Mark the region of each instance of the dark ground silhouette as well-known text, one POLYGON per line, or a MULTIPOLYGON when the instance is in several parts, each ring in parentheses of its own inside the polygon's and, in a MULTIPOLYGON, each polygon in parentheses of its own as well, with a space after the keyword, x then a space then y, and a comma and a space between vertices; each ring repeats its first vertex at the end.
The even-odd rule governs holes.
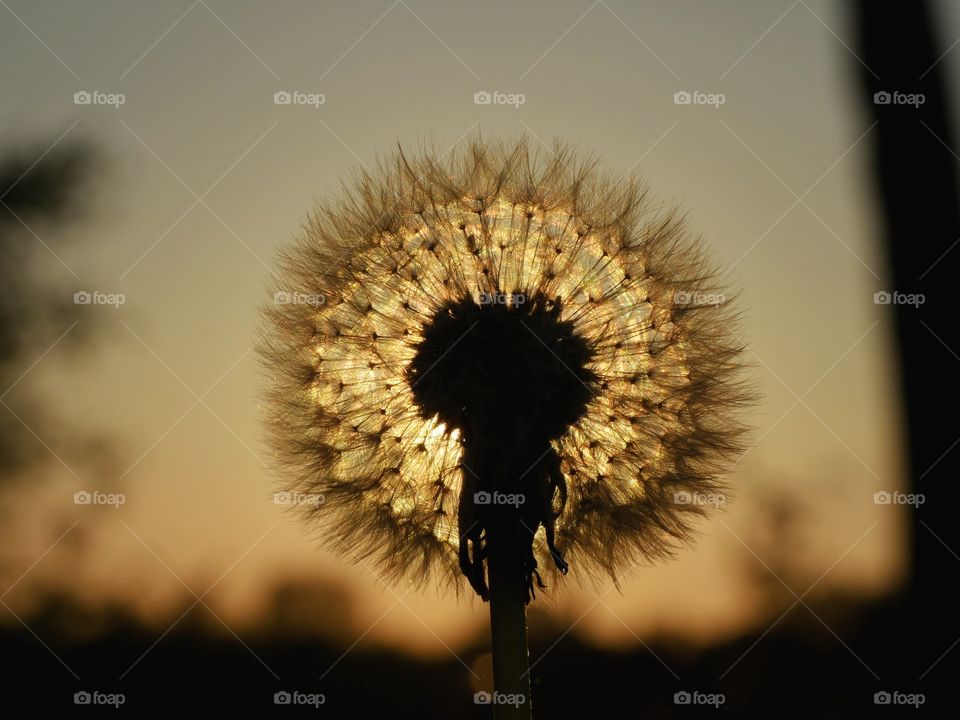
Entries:
MULTIPOLYGON (((165 628, 142 628, 121 609, 84 610, 67 597, 50 596, 28 623, 46 641, 79 680, 22 627, 6 627, 0 633, 5 658, 3 703, 10 717, 61 717, 74 711, 153 718, 188 718, 241 713, 245 717, 287 717, 291 712, 326 717, 487 718, 490 708, 473 704, 473 676, 455 657, 429 662, 382 650, 373 650, 363 644, 347 652, 353 640, 331 641, 310 633, 240 633, 250 652, 204 609, 195 608, 144 656, 165 628), (121 708, 74 706, 74 693, 83 690, 126 695, 121 708), (321 708, 274 705, 274 692, 323 693, 325 700, 321 708), (83 628, 101 628, 98 635, 87 637, 83 628)), ((649 646, 619 652, 592 648, 542 614, 532 623, 533 707, 537 718, 612 717, 669 718, 716 712, 735 717, 838 718, 875 717, 874 693, 897 684, 875 680, 856 655, 882 678, 890 679, 895 637, 890 631, 898 611, 895 602, 866 605, 841 596, 809 605, 842 639, 842 643, 804 608, 796 607, 767 635, 751 634, 706 649, 682 645, 666 637, 644 639, 649 646), (676 705, 675 692, 723 693, 722 709, 676 705)), ((332 592, 332 599, 321 604, 334 615, 323 618, 329 627, 341 626, 342 591, 324 587, 302 590, 315 599, 332 592)), ((489 641, 482 632, 473 647, 458 654, 469 667, 488 651, 489 641)), ((365 628, 350 624, 343 634, 358 637, 365 628)), ((292 590, 286 589, 280 609, 287 609, 292 590)))

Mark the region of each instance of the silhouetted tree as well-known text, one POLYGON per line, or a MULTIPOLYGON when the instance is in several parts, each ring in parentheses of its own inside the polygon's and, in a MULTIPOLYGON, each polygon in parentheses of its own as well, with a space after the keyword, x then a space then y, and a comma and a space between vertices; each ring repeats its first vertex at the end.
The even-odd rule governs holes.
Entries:
MULTIPOLYGON (((6 392, 35 358, 70 325, 70 308, 67 290, 40 279, 33 265, 36 257, 43 253, 59 268, 58 262, 34 235, 36 226, 44 236, 43 242, 52 243, 46 229, 53 225, 67 222, 81 211, 79 196, 88 184, 93 164, 93 152, 86 146, 74 145, 53 150, 44 156, 44 147, 36 146, 0 157, 0 395, 6 392)), ((6 408, 0 407, 0 483, 11 479, 16 471, 45 450, 29 436, 29 431, 6 408)), ((17 413, 36 417, 40 410, 34 405, 17 413)), ((73 340, 79 339, 83 334, 78 332, 73 340)))

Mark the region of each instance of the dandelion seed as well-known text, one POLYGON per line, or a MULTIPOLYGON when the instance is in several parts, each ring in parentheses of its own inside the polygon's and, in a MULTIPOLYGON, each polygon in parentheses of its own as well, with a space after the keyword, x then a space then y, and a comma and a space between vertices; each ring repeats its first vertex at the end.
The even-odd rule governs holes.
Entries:
POLYGON ((411 159, 401 152, 360 177, 340 200, 318 207, 298 239, 286 248, 275 281, 277 293, 323 295, 324 303, 283 302, 267 308, 264 361, 271 377, 268 406, 271 437, 291 490, 324 495, 324 506, 309 508, 331 539, 358 558, 374 558, 389 577, 466 579, 478 595, 489 598, 495 553, 510 553, 525 603, 530 601, 548 573, 616 574, 632 564, 662 557, 691 536, 693 520, 710 506, 676 500, 721 492, 721 473, 740 449, 742 429, 734 414, 749 397, 739 379, 741 348, 736 339, 735 318, 703 260, 700 247, 671 209, 654 203, 638 180, 613 182, 565 145, 538 155, 523 141, 495 145, 478 139, 449 159, 427 153, 411 159))

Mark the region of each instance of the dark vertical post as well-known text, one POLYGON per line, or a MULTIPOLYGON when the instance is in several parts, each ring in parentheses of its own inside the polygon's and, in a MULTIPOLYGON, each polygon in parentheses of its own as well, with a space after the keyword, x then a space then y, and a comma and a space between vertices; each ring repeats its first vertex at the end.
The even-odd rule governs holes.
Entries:
POLYGON ((947 66, 944 58, 953 39, 946 30, 940 43, 934 30, 931 3, 925 1, 859 0, 855 6, 860 37, 858 54, 869 69, 860 68, 865 109, 878 122, 870 138, 888 257, 891 263, 892 283, 877 289, 924 296, 921 305, 895 304, 889 310, 895 316, 912 481, 910 492, 924 494, 926 503, 905 513, 911 530, 912 554, 907 596, 898 625, 899 649, 890 653, 907 682, 951 681, 960 662, 960 652, 947 651, 960 633, 955 594, 945 589, 946 578, 956 577, 960 530, 956 512, 960 498, 960 449, 956 411, 960 401, 960 323, 958 319, 958 279, 960 275, 960 214, 958 172, 960 167, 949 93, 956 85, 946 80, 947 66), (896 102, 893 92, 908 96, 908 102, 896 102))

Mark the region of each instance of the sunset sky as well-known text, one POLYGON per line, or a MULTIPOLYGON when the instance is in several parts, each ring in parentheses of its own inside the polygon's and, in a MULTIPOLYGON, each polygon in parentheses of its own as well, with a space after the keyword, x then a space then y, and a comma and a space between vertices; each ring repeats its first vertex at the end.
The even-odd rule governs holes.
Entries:
MULTIPOLYGON (((703 524, 700 540, 666 565, 635 570, 616 591, 607 580, 577 582, 576 567, 540 607, 598 643, 633 645, 643 634, 665 629, 694 639, 724 636, 767 616, 757 579, 775 572, 797 593, 881 593, 895 586, 903 571, 902 509, 873 503, 874 492, 904 487, 904 465, 889 308, 874 304, 874 293, 890 289, 881 249, 869 163, 870 119, 858 104, 856 41, 840 4, 816 0, 739 3, 737 10, 706 1, 473 3, 414 0, 343 3, 125 0, 67 3, 4 0, 0 3, 3 107, 0 146, 7 149, 89 141, 103 157, 81 222, 31 231, 23 241, 41 243, 37 270, 68 298, 79 290, 124 294, 123 306, 82 305, 53 337, 99 323, 93 349, 77 356, 58 345, 23 362, 24 378, 3 399, 18 414, 39 394, 64 425, 113 439, 117 461, 98 468, 83 461, 55 428, 32 427, 50 460, 3 496, 10 515, 3 590, 23 576, 5 602, 26 612, 41 585, 62 585, 94 603, 118 598, 164 629, 185 585, 206 599, 241 636, 251 625, 277 582, 291 576, 343 583, 356 595, 355 623, 372 629, 365 639, 441 656, 483 629, 487 610, 478 600, 424 588, 386 587, 364 566, 351 566, 318 547, 318 534, 278 506, 257 400, 262 380, 252 348, 276 248, 298 230, 316 199, 337 193, 342 179, 400 145, 451 147, 473 134, 570 140, 618 175, 637 171, 660 197, 681 207, 736 293, 761 401, 749 414, 752 447, 728 478, 734 491, 724 511, 703 524), (80 490, 125 494, 119 509, 73 504, 80 490), (785 501, 801 509, 797 527, 778 537, 776 505, 785 501), (122 106, 74 104, 76 92, 123 94, 122 106), (723 94, 720 106, 674 104, 675 92, 723 94), (322 105, 276 105, 275 92, 323 95, 322 105), (522 105, 474 104, 475 92, 523 95, 522 105), (775 541, 795 542, 792 566, 780 567, 775 541)), ((959 13, 943 4, 945 29, 960 26, 959 13)), ((957 50, 941 60, 954 73, 960 60, 957 50)), ((944 30, 943 51, 956 39, 944 30)))

